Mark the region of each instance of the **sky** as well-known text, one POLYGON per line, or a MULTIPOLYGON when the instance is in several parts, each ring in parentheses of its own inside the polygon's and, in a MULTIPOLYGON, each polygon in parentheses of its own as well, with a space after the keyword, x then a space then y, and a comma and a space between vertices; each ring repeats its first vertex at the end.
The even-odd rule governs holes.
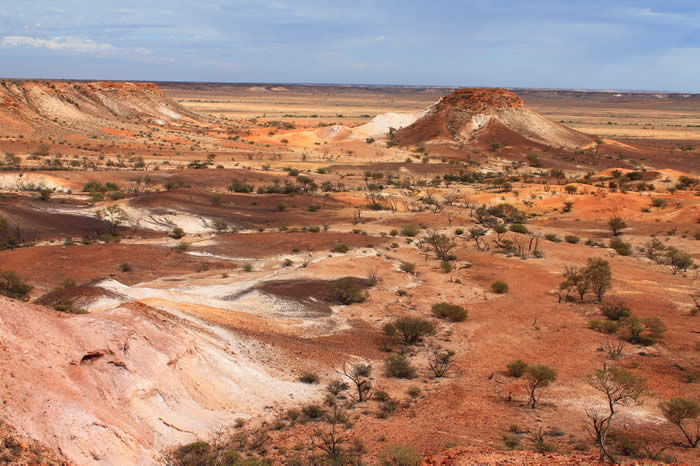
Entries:
POLYGON ((376 84, 646 90, 700 92, 700 3, 696 0, 637 1, 617 0, 439 0, 425 1, 401 0, 353 1, 277 0, 118 0, 0 0, 0 76, 7 78, 30 78, 228 82, 376 84))

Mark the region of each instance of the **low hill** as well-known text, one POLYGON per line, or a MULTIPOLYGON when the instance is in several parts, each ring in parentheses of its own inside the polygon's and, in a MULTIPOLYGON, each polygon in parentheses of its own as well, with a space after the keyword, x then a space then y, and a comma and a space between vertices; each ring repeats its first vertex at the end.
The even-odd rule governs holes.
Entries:
POLYGON ((159 87, 153 83, 115 82, 12 81, 0 81, 0 136, 11 136, 37 130, 66 129, 72 132, 90 131, 103 126, 115 128, 120 125, 149 123, 157 125, 195 123, 201 120, 199 116, 167 97, 159 87))
POLYGON ((394 137, 399 145, 416 145, 428 143, 469 143, 499 141, 503 144, 539 144, 544 146, 559 147, 570 149, 588 146, 594 143, 594 138, 552 121, 528 108, 518 95, 503 89, 477 89, 460 89, 441 99, 426 110, 423 116, 410 125, 396 131, 394 137))

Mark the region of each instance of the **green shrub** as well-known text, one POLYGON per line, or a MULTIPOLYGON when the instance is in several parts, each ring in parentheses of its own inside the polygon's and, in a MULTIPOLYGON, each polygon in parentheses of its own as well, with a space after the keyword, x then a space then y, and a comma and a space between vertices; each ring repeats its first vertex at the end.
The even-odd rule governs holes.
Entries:
POLYGON ((420 387, 416 386, 412 386, 407 389, 407 394, 412 398, 417 398, 422 394, 422 390, 420 387))
POLYGON ((625 307, 622 302, 614 299, 610 299, 602 304, 601 311, 605 317, 606 317, 610 320, 617 321, 622 320, 628 318, 631 314, 629 308, 625 307))
POLYGON ((619 254, 623 256, 628 256, 632 254, 632 246, 628 243, 623 240, 619 237, 615 236, 615 237, 611 238, 609 243, 609 247, 615 250, 619 254))
POLYGON ((299 378, 300 382, 308 384, 318 384, 319 382, 319 377, 316 373, 308 372, 304 374, 299 378))
POLYGON ((387 376, 392 377, 406 379, 411 379, 416 377, 416 370, 405 356, 401 355, 393 355, 385 360, 385 370, 387 376))
POLYGON ((185 236, 185 234, 184 230, 180 227, 177 227, 173 229, 171 236, 176 239, 180 239, 185 236))
POLYGON ((416 266, 414 263, 406 262, 402 262, 400 265, 400 269, 404 272, 413 274, 415 272, 416 266))
POLYGON ((378 458, 382 466, 419 466, 422 461, 422 457, 418 451, 410 445, 390 444, 385 446, 378 458))
POLYGON ((491 285, 492 291, 498 294, 503 294, 508 292, 509 288, 508 284, 506 282, 502 281, 496 281, 491 285))
POLYGON ((417 236, 420 232, 420 227, 417 225, 411 224, 401 225, 401 235, 407 237, 413 237, 417 236))
POLYGON ((421 341, 423 337, 434 334, 435 330, 434 325, 429 321, 421 318, 405 317, 400 317, 389 323, 384 326, 384 334, 388 336, 396 337, 402 342, 408 345, 412 345, 421 341))
POLYGON ((183 241, 179 243, 174 247, 174 248, 176 252, 181 253, 186 252, 189 248, 191 243, 183 241))
POLYGON ((373 398, 378 401, 383 402, 391 400, 390 396, 387 392, 383 391, 378 391, 373 394, 373 398))
POLYGON ((213 464, 215 454, 212 451, 212 447, 207 443, 203 441, 199 441, 181 446, 176 450, 174 454, 180 466, 199 466, 207 464, 213 464))
POLYGON ((461 306, 445 302, 441 303, 437 303, 432 306, 432 313, 441 318, 446 319, 453 322, 461 322, 467 319, 468 314, 466 310, 461 306))
POLYGON ((344 278, 337 281, 330 285, 327 295, 330 300, 339 304, 348 305, 355 303, 360 303, 365 301, 366 295, 361 286, 354 280, 350 278, 344 278))
POLYGON ((511 232, 525 234, 529 233, 529 231, 525 225, 518 223, 513 223, 515 224, 511 224, 509 228, 511 232))
POLYGON ((343 242, 340 242, 335 244, 331 250, 331 252, 340 253, 346 253, 351 249, 349 245, 348 244, 343 242))
POLYGON ((454 268, 454 266, 452 262, 448 261, 441 261, 440 266, 441 269, 443 273, 451 273, 454 268))
POLYGON ((301 412, 309 419, 319 419, 325 414, 325 410, 320 406, 315 404, 311 404, 303 407, 301 412))
POLYGON ((527 370, 528 364, 518 358, 507 365, 508 375, 518 378, 523 376, 527 370))
POLYGON ((653 197, 652 202, 653 207, 661 208, 665 206, 666 202, 666 200, 661 198, 654 198, 653 197))
POLYGON ((27 299, 27 295, 34 287, 28 284, 14 271, 8 271, 1 274, 0 277, 0 294, 13 299, 23 300, 27 299))
POLYGON ((517 449, 520 445, 520 438, 518 435, 509 433, 505 433, 501 435, 501 436, 507 448, 511 450, 517 449))
POLYGON ((566 235, 565 237, 565 241, 568 243, 573 244, 577 244, 580 242, 580 238, 578 236, 572 235, 566 235))
POLYGON ((551 233, 549 233, 544 235, 545 239, 546 239, 549 241, 557 243, 561 242, 561 240, 558 236, 558 235, 551 233))

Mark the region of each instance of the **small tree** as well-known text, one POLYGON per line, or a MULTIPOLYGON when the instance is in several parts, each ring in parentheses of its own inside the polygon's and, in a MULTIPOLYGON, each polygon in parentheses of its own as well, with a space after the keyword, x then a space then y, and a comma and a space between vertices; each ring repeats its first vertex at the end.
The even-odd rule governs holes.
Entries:
POLYGON ((431 335, 435 333, 434 325, 429 321, 424 319, 409 317, 401 317, 384 326, 384 333, 388 336, 397 336, 405 345, 412 345, 420 341, 424 336, 431 335))
POLYGON ((346 464, 345 458, 346 454, 343 444, 349 439, 349 435, 340 427, 348 421, 348 414, 339 405, 336 399, 333 395, 328 395, 325 403, 330 409, 330 413, 326 414, 326 419, 331 425, 330 429, 325 431, 320 429, 316 430, 312 437, 311 444, 312 452, 317 448, 324 453, 329 464, 346 464))
POLYGON ((557 371, 549 366, 541 364, 534 365, 529 365, 525 371, 525 375, 527 382, 527 388, 530 398, 528 404, 534 409, 538 400, 537 392, 542 389, 545 388, 555 381, 557 377, 557 371))
POLYGON ((688 268, 692 266, 694 261, 691 255, 684 251, 680 250, 676 248, 670 247, 666 255, 669 264, 674 275, 680 271, 685 272, 688 268))
POLYGON ((622 232, 627 226, 626 221, 622 218, 616 215, 611 217, 608 222, 608 226, 614 236, 619 236, 622 232))
POLYGON ((434 377, 438 378, 446 376, 453 364, 454 351, 442 350, 439 348, 426 349, 426 356, 429 368, 434 377))
POLYGON ((700 408, 697 402, 693 400, 675 397, 660 404, 660 408, 667 420, 679 428, 687 440, 691 448, 696 448, 700 442, 700 424, 695 422, 695 432, 688 430, 683 424, 684 421, 695 421, 700 414, 700 408))
POLYGON ((528 367, 527 363, 519 359, 517 359, 508 364, 507 365, 508 374, 513 377, 517 378, 522 377, 525 373, 528 367))
POLYGON ((617 406, 630 406, 640 404, 642 398, 647 392, 646 380, 642 377, 631 373, 621 368, 607 367, 593 373, 587 377, 588 384, 605 395, 608 406, 607 415, 598 409, 587 410, 586 413, 593 423, 593 437, 600 450, 600 461, 604 461, 606 457, 614 463, 615 459, 609 451, 606 444, 607 438, 617 406))
POLYGON ((456 247, 456 243, 452 239, 446 235, 437 233, 438 232, 432 232, 426 239, 427 243, 432 246, 438 259, 444 261, 449 261, 451 258, 451 251, 456 247))
POLYGON ((117 229, 120 224, 127 220, 128 217, 125 211, 120 207, 116 205, 112 205, 98 211, 97 214, 98 218, 108 223, 110 229, 110 233, 114 236, 117 232, 117 229))
POLYGON ((586 273, 575 266, 564 266, 564 281, 561 282, 560 287, 561 290, 566 290, 568 298, 571 289, 579 295, 581 302, 583 302, 586 294, 590 288, 590 280, 586 273))
POLYGON ((370 378, 372 369, 372 365, 362 362, 353 365, 348 368, 346 363, 344 364, 342 374, 351 381, 355 387, 356 397, 356 401, 361 402, 371 397, 372 393, 373 383, 370 378))
POLYGON ((608 262, 600 258, 588 258, 588 266, 585 270, 586 277, 590 284, 590 286, 598 301, 602 300, 605 293, 610 289, 612 280, 612 273, 608 262))

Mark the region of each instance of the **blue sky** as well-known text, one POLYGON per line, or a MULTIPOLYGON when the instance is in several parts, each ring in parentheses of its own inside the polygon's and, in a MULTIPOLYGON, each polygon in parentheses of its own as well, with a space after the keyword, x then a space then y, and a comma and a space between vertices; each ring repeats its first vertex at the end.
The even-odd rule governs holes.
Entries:
POLYGON ((0 0, 0 77, 191 81, 355 83, 664 90, 700 92, 700 6, 697 1, 556 0, 435 0, 428 2, 385 0, 381 1, 245 0, 229 1, 133 0, 0 0))

